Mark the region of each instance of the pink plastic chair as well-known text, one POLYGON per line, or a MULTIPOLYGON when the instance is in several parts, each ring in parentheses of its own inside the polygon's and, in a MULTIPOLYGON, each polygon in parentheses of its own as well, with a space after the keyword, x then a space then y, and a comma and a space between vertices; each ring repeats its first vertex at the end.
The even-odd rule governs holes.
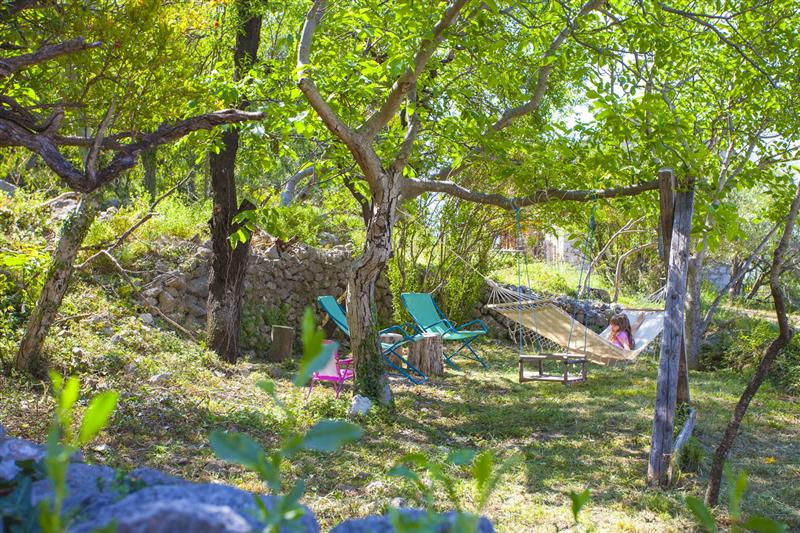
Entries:
POLYGON ((308 388, 306 399, 308 399, 314 386, 318 382, 332 382, 336 393, 336 398, 338 399, 346 380, 353 378, 354 374, 353 370, 349 368, 353 361, 353 358, 340 359, 338 352, 338 343, 331 340, 324 340, 322 349, 328 356, 328 360, 324 368, 319 371, 313 373, 308 388))

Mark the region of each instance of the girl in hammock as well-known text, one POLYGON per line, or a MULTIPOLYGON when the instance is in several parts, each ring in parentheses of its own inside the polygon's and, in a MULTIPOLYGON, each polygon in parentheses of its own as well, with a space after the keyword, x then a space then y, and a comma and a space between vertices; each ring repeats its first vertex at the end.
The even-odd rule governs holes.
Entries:
POLYGON ((635 347, 635 343, 632 332, 632 328, 628 317, 623 313, 615 315, 610 319, 611 329, 609 341, 613 344, 627 350, 633 350, 635 347))
POLYGON ((635 348, 635 342, 633 336, 633 332, 638 330, 646 318, 645 312, 641 312, 632 326, 627 315, 622 313, 615 315, 610 319, 611 329, 609 341, 614 344, 625 349, 632 350, 635 348))

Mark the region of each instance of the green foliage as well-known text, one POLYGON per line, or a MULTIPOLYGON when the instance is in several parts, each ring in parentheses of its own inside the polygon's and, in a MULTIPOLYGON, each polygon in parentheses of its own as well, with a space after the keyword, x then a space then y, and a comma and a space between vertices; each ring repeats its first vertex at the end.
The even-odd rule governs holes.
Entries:
MULTIPOLYGON (((268 453, 255 440, 244 434, 233 432, 213 431, 208 438, 213 452, 222 460, 240 465, 256 473, 267 486, 274 499, 274 506, 269 510, 257 494, 255 498, 260 520, 265 524, 265 532, 276 533, 284 527, 291 527, 303 516, 303 508, 299 501, 305 490, 305 482, 301 479, 286 491, 282 474, 286 462, 302 451, 322 452, 327 453, 334 452, 346 444, 357 440, 364 434, 361 428, 348 422, 337 420, 320 420, 302 434, 287 428, 280 431, 280 446, 268 453)), ((304 348, 299 370, 294 379, 295 386, 305 386, 313 372, 323 367, 326 362, 322 347, 323 333, 316 328, 312 309, 306 308, 302 325, 302 337, 304 348)), ((287 421, 284 427, 291 428, 297 426, 297 414, 277 396, 274 383, 270 381, 260 381, 257 387, 270 396, 287 421)))
POLYGON ((590 498, 590 492, 588 489, 584 489, 581 493, 577 493, 572 490, 568 493, 568 495, 571 501, 571 510, 576 524, 579 523, 579 516, 583 508, 590 498))
MULTIPOLYGON (((718 312, 707 333, 705 341, 701 346, 701 367, 708 370, 728 368, 740 372, 750 372, 755 369, 767 347, 778 335, 778 325, 768 319, 775 315, 770 312, 745 314, 734 310, 718 312)), ((768 378, 770 382, 789 392, 800 392, 800 339, 796 334, 784 351, 776 360, 768 378)))
MULTIPOLYGON (((759 533, 783 533, 787 530, 785 525, 771 519, 760 516, 743 517, 741 511, 741 502, 747 487, 747 478, 745 471, 735 474, 726 464, 725 471, 725 476, 728 482, 729 490, 728 502, 731 525, 730 530, 734 533, 739 533, 745 531, 753 531, 759 533)), ((719 529, 711 512, 699 498, 688 496, 685 503, 699 525, 709 532, 714 533, 719 529)))
POLYGON ((235 247, 239 243, 244 243, 248 241, 257 226, 273 237, 286 241, 296 238, 302 242, 314 245, 318 244, 318 237, 324 226, 325 214, 320 208, 314 206, 294 203, 288 206, 282 206, 271 202, 256 209, 244 211, 234 217, 234 223, 240 226, 230 237, 231 246, 235 247))
POLYGON ((74 406, 80 394, 80 384, 77 378, 71 376, 65 383, 62 377, 55 373, 50 373, 51 380, 57 404, 47 439, 46 455, 43 461, 45 471, 52 484, 54 496, 52 502, 45 500, 40 504, 39 515, 39 524, 45 533, 60 533, 66 530, 69 524, 69 518, 65 521, 62 516, 63 504, 67 494, 66 475, 71 456, 78 450, 79 446, 86 445, 106 426, 117 405, 118 395, 115 391, 105 391, 92 398, 85 413, 76 436, 73 421, 74 406))
POLYGON ((455 510, 455 521, 452 531, 476 531, 479 517, 503 476, 521 460, 520 456, 513 456, 498 464, 495 455, 490 450, 477 454, 474 450, 452 450, 444 461, 436 461, 423 454, 417 453, 407 454, 386 475, 402 478, 410 482, 416 489, 422 500, 426 513, 419 517, 411 517, 394 508, 389 511, 390 522, 399 533, 438 531, 444 519, 434 510, 434 496, 437 490, 437 484, 442 488, 450 504, 455 510), (452 470, 462 470, 462 475, 467 468, 473 485, 474 508, 467 512, 457 489, 457 478, 451 474, 452 470), (422 478, 417 471, 427 474, 427 480, 422 478))
POLYGON ((680 471, 685 472, 700 472, 706 459, 706 452, 700 441, 695 437, 691 435, 682 448, 678 460, 680 471))

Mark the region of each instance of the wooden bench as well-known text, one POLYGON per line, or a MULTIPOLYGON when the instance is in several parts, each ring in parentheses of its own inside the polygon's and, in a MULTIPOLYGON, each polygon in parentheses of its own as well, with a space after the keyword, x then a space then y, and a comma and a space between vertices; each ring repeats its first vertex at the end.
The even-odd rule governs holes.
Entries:
POLYGON ((519 383, 534 381, 559 382, 565 385, 577 383, 585 382, 587 378, 587 360, 585 356, 573 354, 539 354, 535 355, 519 355, 519 383), (559 374, 551 374, 545 373, 544 364, 547 361, 555 361, 563 363, 564 367, 563 373, 559 374), (538 373, 528 374, 524 373, 524 367, 526 363, 536 363, 538 367, 538 373), (580 372, 570 374, 569 370, 571 365, 580 365, 580 372))

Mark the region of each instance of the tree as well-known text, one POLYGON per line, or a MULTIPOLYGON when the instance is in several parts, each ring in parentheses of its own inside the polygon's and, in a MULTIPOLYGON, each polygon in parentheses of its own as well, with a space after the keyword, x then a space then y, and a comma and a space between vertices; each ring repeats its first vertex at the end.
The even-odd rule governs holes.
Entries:
MULTIPOLYGON (((210 268, 207 310, 207 345, 227 362, 235 362, 240 352, 240 313, 249 248, 249 242, 239 242, 236 247, 232 247, 230 237, 240 226, 233 219, 241 213, 256 207, 246 200, 240 205, 237 199, 237 187, 235 178, 236 158, 239 146, 239 132, 237 128, 230 128, 223 133, 221 148, 209 154, 213 208, 210 224, 213 254, 210 268)), ((255 63, 260 41, 262 17, 251 11, 250 4, 245 0, 238 0, 234 3, 236 22, 235 26, 236 38, 234 50, 234 66, 233 79, 234 83, 240 82, 255 63)), ((249 105, 247 99, 239 99, 238 107, 245 108, 249 105)))
MULTIPOLYGON (((562 16, 529 12, 529 17, 545 19, 547 29, 564 24, 554 37, 547 31, 536 32, 532 23, 520 29, 504 18, 499 22, 489 19, 497 11, 482 3, 466 11, 468 0, 448 1, 436 21, 428 10, 412 5, 392 10, 383 8, 367 26, 370 30, 356 36, 356 47, 326 35, 322 50, 311 63, 312 41, 324 15, 334 25, 349 20, 354 8, 328 10, 325 0, 316 0, 308 13, 298 50, 298 86, 327 129, 347 148, 367 183, 372 201, 364 250, 354 266, 348 289, 348 317, 355 360, 357 393, 386 401, 383 370, 378 343, 374 304, 375 283, 390 255, 392 230, 400 201, 431 192, 451 195, 470 201, 510 209, 559 200, 585 201, 633 195, 657 188, 657 181, 598 189, 569 189, 547 187, 516 197, 475 191, 451 180, 467 170, 470 160, 487 155, 486 148, 507 147, 499 134, 519 119, 540 112, 561 45, 578 29, 580 20, 600 8, 603 1, 593 0, 562 16), (458 83, 458 70, 443 76, 442 71, 475 60, 471 57, 457 61, 460 41, 473 45, 479 55, 494 43, 480 42, 488 24, 492 24, 492 41, 517 50, 512 59, 521 59, 519 49, 520 35, 542 45, 542 55, 529 54, 525 66, 532 64, 532 72, 521 69, 519 84, 512 89, 504 84, 502 100, 511 104, 492 121, 480 116, 471 121, 453 122, 446 85, 458 83), (454 161, 425 178, 410 177, 417 172, 408 166, 426 115, 433 120, 437 105, 445 102, 439 122, 452 125, 448 135, 458 135, 458 129, 470 126, 469 139, 477 142, 454 161), (315 80, 319 79, 333 90, 350 85, 349 76, 335 71, 337 58, 343 63, 352 61, 378 80, 357 90, 350 86, 346 96, 358 100, 359 106, 324 98, 315 80), (376 49, 372 35, 385 23, 411 31, 411 38, 376 49), (450 52, 435 58, 435 68, 429 66, 441 44, 455 34, 450 52), (518 93, 524 78, 532 80, 530 92, 518 93), (416 43, 416 48, 409 51, 407 42, 416 43), (325 78, 326 67, 332 77, 325 78), (369 58, 359 63, 358 56, 369 58)), ((485 70, 480 75, 497 75, 497 71, 485 70)), ((365 17, 372 10, 365 6, 365 17)))
POLYGON ((730 452, 742 421, 753 398, 768 375, 772 364, 792 340, 793 333, 788 322, 785 299, 780 279, 786 253, 793 235, 794 228, 800 208, 800 183, 797 183, 794 198, 789 209, 781 238, 773 254, 770 282, 770 288, 779 328, 779 335, 768 347, 753 376, 748 383, 739 399, 721 440, 715 451, 709 476, 709 482, 705 498, 707 505, 714 506, 718 503, 724 464, 730 452))
MULTIPOLYGON (((76 255, 96 212, 99 189, 133 167, 143 152, 175 141, 197 131, 211 129, 220 125, 260 119, 265 115, 229 109, 182 118, 164 119, 164 115, 138 115, 136 102, 117 100, 118 90, 130 91, 126 69, 137 69, 138 63, 125 55, 119 38, 130 36, 126 32, 138 33, 139 44, 168 37, 169 31, 165 26, 151 23, 159 14, 149 6, 130 6, 127 11, 115 13, 121 18, 135 22, 120 26, 121 35, 106 34, 105 12, 98 12, 99 21, 88 20, 82 9, 73 6, 60 12, 45 8, 32 27, 15 27, 6 44, 26 49, 39 39, 41 43, 29 52, 6 58, 0 62, 0 79, 5 82, 0 99, 0 146, 23 147, 37 154, 68 188, 85 194, 78 208, 65 222, 41 294, 27 326, 15 362, 17 368, 29 370, 40 353, 42 344, 69 284, 76 255), (52 63, 68 56, 72 70, 82 72, 86 77, 77 77, 86 84, 78 88, 82 101, 71 100, 68 96, 75 89, 72 76, 52 63), (105 109, 92 135, 86 125, 87 111, 99 111, 101 104, 105 109), (102 39, 89 40, 82 36, 63 38, 65 34, 81 28, 89 34, 110 38, 113 44, 107 46, 102 39), (30 109, 53 109, 44 119, 30 109), (59 130, 84 131, 83 135, 62 135, 59 130), (110 87, 103 87, 107 79, 95 74, 99 68, 110 80, 110 87), (94 52, 102 56, 99 62, 85 56, 94 52), (74 163, 77 155, 82 155, 80 167, 74 163), (142 128, 155 122, 150 132, 142 128), (73 29, 68 22, 81 21, 73 29), (137 24, 142 24, 141 31, 137 32, 137 24), (76 119, 74 109, 82 116, 76 119), (32 103, 30 94, 37 95, 32 103)), ((136 44, 127 43, 128 51, 136 52, 136 44)), ((148 60, 147 54, 141 54, 137 61, 148 60)), ((156 76, 159 69, 152 69, 149 75, 156 76)), ((25 11, 27 4, 15 12, 25 11)))

